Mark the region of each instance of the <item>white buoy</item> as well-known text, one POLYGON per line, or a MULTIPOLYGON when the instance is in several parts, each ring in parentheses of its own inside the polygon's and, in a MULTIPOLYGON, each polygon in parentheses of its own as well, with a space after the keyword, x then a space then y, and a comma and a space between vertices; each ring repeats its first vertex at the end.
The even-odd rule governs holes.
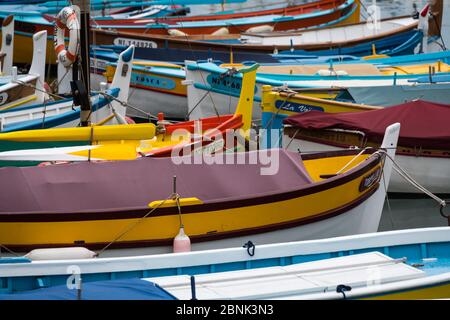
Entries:
POLYGON ((185 234, 184 227, 182 226, 179 231, 178 235, 174 238, 173 245, 173 253, 190 252, 191 250, 191 242, 189 237, 185 234))
POLYGON ((319 70, 317 73, 317 75, 322 76, 348 76, 349 74, 344 70, 319 70))
POLYGON ((229 32, 228 28, 224 27, 221 28, 212 33, 211 35, 215 36, 228 35, 229 33, 229 32))
POLYGON ((96 253, 87 249, 83 247, 71 247, 67 248, 60 248, 38 249, 33 250, 24 256, 32 261, 47 260, 55 260, 90 259, 96 257, 96 253))
POLYGON ((274 27, 270 25, 264 25, 260 26, 252 27, 246 30, 247 33, 257 33, 270 32, 274 31, 274 27))
POLYGON ((177 36, 182 37, 187 36, 187 34, 177 29, 170 29, 167 31, 170 36, 177 36))

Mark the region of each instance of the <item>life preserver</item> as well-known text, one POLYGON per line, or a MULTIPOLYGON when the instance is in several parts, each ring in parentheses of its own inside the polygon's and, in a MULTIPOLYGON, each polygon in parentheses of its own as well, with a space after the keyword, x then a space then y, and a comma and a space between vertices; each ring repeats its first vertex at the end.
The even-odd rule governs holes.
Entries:
POLYGON ((55 52, 57 56, 58 61, 66 67, 70 66, 75 62, 78 50, 80 25, 78 19, 77 14, 72 7, 64 7, 58 14, 56 18, 56 29, 55 52), (69 45, 67 49, 65 43, 65 29, 69 30, 69 45))

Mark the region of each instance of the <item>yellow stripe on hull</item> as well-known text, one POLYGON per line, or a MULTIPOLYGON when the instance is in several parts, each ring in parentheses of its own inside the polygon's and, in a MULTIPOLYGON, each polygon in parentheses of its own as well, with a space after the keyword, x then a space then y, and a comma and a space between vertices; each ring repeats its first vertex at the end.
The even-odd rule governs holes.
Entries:
POLYGON ((408 300, 431 299, 450 299, 450 285, 448 282, 447 284, 443 284, 425 288, 412 289, 407 291, 389 294, 382 295, 368 298, 365 300, 408 300))
POLYGON ((400 74, 429 74, 430 68, 434 68, 435 72, 450 72, 450 65, 442 62, 437 62, 430 64, 413 65, 407 66, 393 66, 380 68, 380 72, 385 75, 394 75, 395 73, 400 74))
POLYGON ((12 109, 18 107, 23 106, 36 100, 37 99, 36 95, 32 95, 23 99, 21 99, 10 104, 6 106, 0 108, 0 111, 3 111, 12 109))
MULTIPOLYGON (((357 112, 367 111, 380 109, 380 107, 362 105, 342 102, 318 98, 315 96, 318 94, 309 91, 308 96, 303 94, 296 94, 291 96, 287 93, 283 93, 272 91, 272 86, 263 86, 262 103, 262 111, 291 116, 300 113, 298 112, 292 112, 288 110, 281 110, 276 107, 276 102, 281 100, 281 104, 288 107, 290 103, 300 105, 310 106, 322 108, 323 112, 330 113, 357 112)), ((323 92, 319 92, 322 96, 326 93, 323 92)))
POLYGON ((97 126, 86 127, 68 128, 42 129, 37 131, 35 130, 20 131, 0 134, 0 141, 34 142, 55 141, 87 141, 91 140, 95 141, 100 140, 104 141, 139 140, 152 139, 155 134, 155 126, 152 124, 133 124, 131 125, 119 125, 97 126))
MULTIPOLYGON (((347 182, 326 190, 286 200, 243 207, 220 209, 193 213, 183 214, 183 223, 187 234, 191 237, 200 236, 217 235, 249 229, 256 229, 286 223, 299 223, 302 218, 305 223, 308 219, 315 218, 325 213, 332 213, 360 200, 368 193, 377 188, 377 183, 365 191, 360 191, 361 184, 364 179, 382 167, 380 162, 375 167, 347 182)), ((10 222, 0 222, 0 243, 10 247, 30 247, 37 244, 44 246, 72 245, 76 241, 83 241, 87 246, 94 244, 108 243, 125 229, 138 222, 140 218, 129 219, 95 220, 89 221, 10 222)), ((158 216, 157 210, 128 233, 121 238, 119 242, 163 241, 172 239, 179 231, 179 219, 176 208, 170 215, 158 216)), ((341 159, 329 158, 329 163, 333 164, 333 168, 323 168, 325 174, 335 173, 347 163, 348 157, 341 159)), ((79 217, 88 217, 92 213, 82 213, 79 217)), ((315 160, 309 160, 309 166, 315 160)), ((203 205, 198 205, 200 211, 203 205)))

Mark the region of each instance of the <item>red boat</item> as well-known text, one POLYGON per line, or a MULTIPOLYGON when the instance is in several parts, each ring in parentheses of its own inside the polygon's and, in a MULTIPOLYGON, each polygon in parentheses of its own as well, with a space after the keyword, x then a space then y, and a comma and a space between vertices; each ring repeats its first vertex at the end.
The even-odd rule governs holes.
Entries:
POLYGON ((92 23, 99 26, 106 25, 144 25, 153 22, 158 22, 168 24, 176 24, 177 22, 198 21, 221 20, 243 18, 272 15, 294 16, 333 9, 338 7, 346 2, 346 0, 320 0, 311 3, 289 6, 273 9, 253 11, 247 11, 224 14, 219 13, 217 14, 175 17, 167 16, 155 18, 120 19, 98 18, 92 23))
POLYGON ((126 32, 142 34, 181 35, 207 35, 216 34, 218 31, 227 34, 239 34, 243 32, 284 31, 321 26, 327 26, 354 23, 359 22, 360 12, 360 5, 359 0, 329 0, 327 10, 325 7, 315 11, 310 10, 306 13, 296 13, 293 11, 289 14, 284 14, 283 8, 278 14, 268 14, 264 11, 254 13, 249 16, 235 16, 230 18, 210 16, 193 20, 182 20, 178 21, 167 18, 163 20, 153 21, 147 24, 119 23, 115 20, 105 20, 100 25, 100 20, 95 20, 95 28, 100 29, 113 29, 119 32, 126 32))

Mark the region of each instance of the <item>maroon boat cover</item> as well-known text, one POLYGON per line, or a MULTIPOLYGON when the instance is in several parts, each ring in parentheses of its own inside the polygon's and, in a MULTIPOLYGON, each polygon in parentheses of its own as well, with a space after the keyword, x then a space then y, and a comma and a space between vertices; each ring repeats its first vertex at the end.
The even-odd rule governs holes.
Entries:
POLYGON ((399 145, 406 147, 417 147, 446 150, 450 150, 450 105, 439 104, 418 100, 403 104, 378 110, 353 113, 339 113, 335 114, 313 111, 289 117, 283 123, 297 127, 307 129, 334 129, 357 130, 365 133, 369 141, 375 142, 381 144, 386 128, 393 123, 399 122, 401 126, 399 145))
MULTIPOLYGON (((11 214, 22 212, 41 212, 46 213, 66 212, 101 211, 146 208, 151 201, 166 199, 173 192, 173 176, 177 175, 177 192, 183 198, 196 197, 207 203, 218 201, 250 198, 260 195, 280 193, 298 189, 313 182, 303 165, 300 155, 282 150, 271 150, 273 168, 278 168, 276 175, 261 175, 261 169, 270 167, 268 160, 258 152, 244 153, 244 164, 175 164, 171 158, 142 158, 137 160, 95 163, 78 163, 40 167, 8 167, 0 168, 0 212, 11 214), (249 164, 256 154, 258 164, 249 164)), ((230 154, 223 159, 229 163, 238 158, 230 154)))

